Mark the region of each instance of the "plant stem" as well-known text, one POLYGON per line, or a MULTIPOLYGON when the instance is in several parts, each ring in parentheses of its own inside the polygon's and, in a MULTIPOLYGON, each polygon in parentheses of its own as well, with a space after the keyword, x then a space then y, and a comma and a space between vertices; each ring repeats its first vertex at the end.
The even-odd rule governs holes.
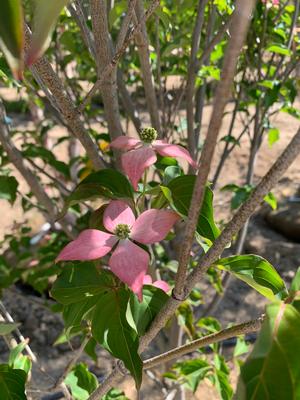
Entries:
POLYGON ((155 367, 164 363, 172 360, 177 359, 187 354, 197 350, 203 347, 234 337, 247 334, 253 332, 255 332, 259 330, 263 321, 263 317, 259 317, 259 318, 233 326, 212 334, 203 337, 169 351, 144 361, 143 366, 144 369, 149 369, 155 367))

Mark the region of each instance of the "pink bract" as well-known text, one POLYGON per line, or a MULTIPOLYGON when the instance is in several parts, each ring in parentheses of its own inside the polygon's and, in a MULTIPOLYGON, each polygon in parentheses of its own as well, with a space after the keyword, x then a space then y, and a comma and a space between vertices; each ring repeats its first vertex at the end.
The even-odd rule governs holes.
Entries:
POLYGON ((133 241, 144 244, 151 244, 163 240, 175 223, 180 218, 174 211, 150 209, 144 212, 136 219, 131 209, 125 202, 118 200, 112 200, 104 212, 103 223, 105 227, 110 233, 104 232, 94 229, 88 229, 81 232, 78 238, 68 244, 59 254, 56 261, 89 260, 94 260, 102 257, 109 253, 116 244, 116 248, 113 251, 109 261, 109 265, 113 273, 122 281, 127 284, 138 297, 141 302, 142 298, 142 289, 149 263, 149 253, 137 245, 133 241))
POLYGON ((138 183, 146 169, 147 168, 155 163, 157 159, 156 152, 162 156, 166 156, 185 159, 193 168, 197 169, 197 163, 192 158, 188 151, 183 147, 179 145, 169 144, 165 141, 161 140, 155 140, 151 143, 145 143, 141 140, 130 137, 121 136, 111 142, 110 146, 113 148, 125 151, 127 152, 122 155, 122 168, 129 178, 136 191, 138 183))
POLYGON ((153 283, 152 278, 150 275, 145 275, 143 281, 143 285, 151 285, 161 289, 162 290, 167 293, 168 292, 170 291, 170 286, 166 282, 162 280, 158 280, 153 283))

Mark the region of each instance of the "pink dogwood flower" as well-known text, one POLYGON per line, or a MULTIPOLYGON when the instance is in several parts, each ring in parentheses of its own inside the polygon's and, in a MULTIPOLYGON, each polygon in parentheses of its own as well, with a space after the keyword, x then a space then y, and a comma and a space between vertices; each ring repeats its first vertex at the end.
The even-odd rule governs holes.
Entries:
POLYGON ((163 240, 175 223, 180 217, 174 211, 152 209, 145 211, 136 219, 131 208, 125 202, 118 200, 113 200, 107 207, 103 216, 103 222, 104 226, 108 232, 104 232, 96 229, 88 229, 81 232, 77 239, 71 242, 61 251, 56 260, 58 261, 85 260, 94 260, 104 256, 114 249, 109 260, 109 266, 113 273, 122 281, 127 284, 138 297, 141 302, 142 298, 142 289, 144 280, 149 264, 149 253, 133 242, 144 244, 151 244, 163 240))
POLYGON ((166 282, 162 280, 158 280, 154 282, 153 281, 151 276, 149 275, 145 275, 143 281, 143 285, 151 285, 161 289, 162 290, 167 293, 170 289, 170 286, 166 282))
POLYGON ((192 158, 188 151, 183 147, 179 145, 169 144, 165 141, 161 140, 156 140, 157 136, 157 131, 153 128, 144 128, 140 134, 140 140, 132 137, 121 136, 111 142, 110 146, 113 148, 125 151, 127 152, 122 155, 122 168, 129 178, 135 190, 137 189, 137 185, 145 170, 157 161, 156 152, 162 156, 167 156, 185 159, 193 168, 197 169, 197 163, 192 158))

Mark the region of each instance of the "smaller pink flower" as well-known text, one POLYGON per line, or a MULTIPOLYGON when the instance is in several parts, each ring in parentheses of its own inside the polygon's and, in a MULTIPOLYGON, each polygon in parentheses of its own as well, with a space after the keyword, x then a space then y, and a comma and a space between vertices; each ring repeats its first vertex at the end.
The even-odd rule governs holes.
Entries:
POLYGON ((143 285, 151 285, 161 289, 162 290, 167 293, 168 292, 170 291, 170 286, 166 282, 162 280, 158 280, 153 283, 152 278, 150 275, 145 275, 143 281, 143 285))
POLYGON ((81 232, 78 238, 68 244, 59 254, 56 261, 87 260, 94 260, 104 256, 114 249, 109 260, 109 266, 113 273, 122 281, 127 284, 138 297, 141 302, 142 298, 142 289, 144 280, 149 264, 149 253, 133 242, 144 244, 151 244, 163 240, 175 223, 180 217, 174 211, 152 209, 145 211, 136 219, 130 207, 124 201, 114 200, 106 207, 103 217, 103 224, 109 233, 94 229, 88 229, 81 232))
POLYGON ((167 156, 185 159, 193 168, 197 169, 197 163, 192 158, 188 151, 183 147, 179 145, 169 144, 165 141, 161 140, 156 140, 157 134, 156 130, 153 128, 144 128, 140 134, 140 140, 131 137, 121 136, 111 142, 110 146, 113 148, 125 151, 127 152, 122 155, 122 168, 129 178, 135 190, 137 189, 138 183, 146 169, 152 165, 157 161, 156 152, 162 156, 167 156))

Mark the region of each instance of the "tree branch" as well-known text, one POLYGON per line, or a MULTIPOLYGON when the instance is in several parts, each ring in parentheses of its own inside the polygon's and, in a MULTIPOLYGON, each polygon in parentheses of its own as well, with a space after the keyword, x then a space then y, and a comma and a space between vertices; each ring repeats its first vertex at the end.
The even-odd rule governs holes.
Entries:
POLYGON ((134 37, 141 28, 142 22, 147 20, 153 13, 160 3, 160 0, 153 0, 146 12, 144 16, 143 21, 141 21, 136 25, 134 26, 121 47, 115 54, 112 58, 110 62, 107 66, 103 71, 100 78, 96 82, 93 87, 88 93, 82 103, 78 108, 78 111, 82 112, 86 106, 105 80, 109 76, 111 72, 115 67, 126 50, 129 44, 134 37))
MULTIPOLYGON (((46 58, 47 57, 41 57, 37 62, 30 67, 30 69, 34 77, 38 77, 37 83, 42 82, 41 88, 43 89, 46 87, 51 93, 55 101, 56 108, 60 111, 67 125, 74 136, 79 140, 86 151, 93 164, 94 168, 98 170, 104 167, 105 165, 99 153, 97 146, 87 132, 80 118, 80 115, 76 109, 70 97, 65 90, 61 81, 46 58)), ((31 39, 31 33, 28 27, 25 25, 25 37, 27 45, 28 45, 31 39)), ((47 97, 47 91, 45 93, 47 97)), ((49 98, 50 102, 51 98, 49 98)))
POLYGON ((205 8, 209 0, 199 0, 195 25, 192 36, 192 41, 190 57, 189 61, 187 77, 186 96, 186 106, 187 124, 188 144, 189 150, 193 158, 195 156, 196 148, 195 138, 194 131, 194 102, 195 84, 197 73, 197 54, 200 46, 202 26, 203 26, 204 18, 205 8))
POLYGON ((137 22, 141 24, 141 30, 138 31, 135 37, 136 44, 138 48, 138 53, 141 66, 142 77, 146 100, 151 120, 152 125, 158 132, 160 136, 161 132, 161 127, 156 94, 155 92, 153 76, 150 61, 149 45, 149 41, 146 27, 143 0, 138 0, 136 6, 136 12, 137 22))
MULTIPOLYGON (((112 56, 109 31, 107 17, 107 4, 106 0, 90 0, 92 25, 96 52, 95 59, 97 67, 97 75, 98 79, 101 77, 103 72, 109 64, 112 56)), ((117 91, 116 76, 116 67, 113 67, 99 88, 101 91, 108 128, 109 133, 112 140, 123 134, 122 128, 121 126, 117 91)))
POLYGON ((165 363, 172 360, 177 359, 200 348, 234 337, 258 331, 261 327, 263 320, 263 316, 256 319, 233 326, 212 334, 203 337, 169 351, 144 361, 143 366, 144 369, 149 369, 165 363))
MULTIPOLYGON (((12 141, 8 126, 5 122, 5 110, 2 102, 0 100, 0 141, 3 147, 7 154, 10 161, 21 174, 34 194, 40 204, 45 208, 46 212, 46 219, 53 224, 57 218, 57 214, 56 209, 52 201, 45 192, 42 186, 37 178, 27 166, 25 165, 23 157, 12 141)), ((60 221, 60 223, 65 233, 71 238, 75 238, 71 228, 65 218, 60 221)))
POLYGON ((236 6, 232 22, 232 35, 225 54, 220 83, 217 88, 213 111, 208 129, 207 137, 201 154, 200 163, 200 169, 195 184, 188 217, 186 224, 184 239, 182 243, 179 259, 179 264, 175 283, 174 294, 176 298, 183 298, 184 294, 184 287, 190 253, 193 241, 199 213, 201 209, 207 180, 217 141, 218 136, 222 123, 224 110, 230 96, 232 82, 234 78, 238 57, 245 39, 250 21, 251 13, 254 7, 255 0, 248 1, 238 0, 236 6))

